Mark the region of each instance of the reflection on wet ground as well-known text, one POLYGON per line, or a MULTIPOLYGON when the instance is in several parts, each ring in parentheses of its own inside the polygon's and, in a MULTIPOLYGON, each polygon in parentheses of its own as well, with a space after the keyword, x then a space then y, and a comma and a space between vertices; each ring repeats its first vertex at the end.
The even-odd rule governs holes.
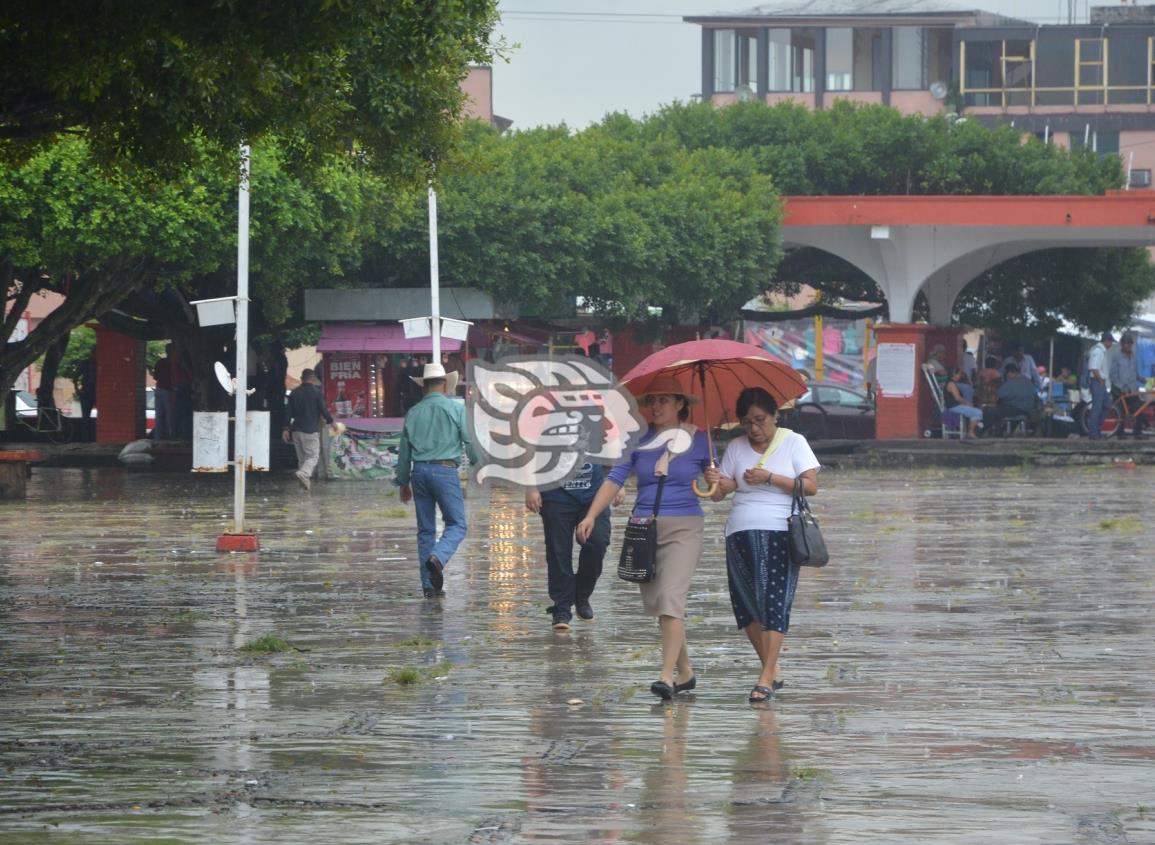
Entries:
POLYGON ((656 705, 647 690, 657 673, 656 631, 630 588, 607 572, 595 596, 596 619, 560 636, 548 627, 540 524, 511 492, 470 492, 472 534, 448 573, 446 600, 424 601, 415 569, 413 527, 374 486, 335 482, 300 496, 291 476, 255 479, 249 505, 265 549, 257 556, 217 556, 211 546, 231 515, 229 479, 75 470, 37 471, 27 500, 0 506, 0 843, 196 843, 845 842, 1123 843, 1155 841, 1155 735, 1152 731, 1155 581, 1151 525, 1155 478, 1148 470, 830 472, 815 503, 834 554, 830 568, 804 572, 785 658, 788 685, 768 708, 745 704, 757 670, 730 617, 720 532, 725 505, 715 510, 690 605, 690 635, 700 686, 673 706, 656 705), (240 648, 269 633, 292 647, 278 654, 251 653, 240 648))

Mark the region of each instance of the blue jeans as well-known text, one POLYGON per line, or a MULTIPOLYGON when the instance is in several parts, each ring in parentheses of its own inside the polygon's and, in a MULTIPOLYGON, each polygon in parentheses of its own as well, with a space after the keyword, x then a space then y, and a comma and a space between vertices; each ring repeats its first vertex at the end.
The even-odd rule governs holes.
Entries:
POLYGON ((549 610, 569 611, 576 602, 588 602, 603 569, 603 561, 609 544, 611 527, 610 509, 606 508, 595 520, 594 528, 587 542, 580 546, 577 574, 573 568, 574 533, 577 525, 587 514, 590 506, 576 501, 560 502, 546 500, 542 502, 541 513, 546 545, 548 592, 554 604, 549 610))
POLYGON ((456 468, 433 463, 413 463, 410 481, 417 518, 418 532, 417 538, 420 575, 423 587, 432 587, 424 562, 433 554, 445 568, 450 559, 466 536, 467 528, 464 500, 459 474, 456 468), (436 508, 440 509, 445 525, 440 540, 436 536, 436 508))
POLYGON ((1092 380, 1090 386, 1092 398, 1092 410, 1088 433, 1091 438, 1098 439, 1103 436, 1101 430, 1110 406, 1110 395, 1103 383, 1097 380, 1092 380))

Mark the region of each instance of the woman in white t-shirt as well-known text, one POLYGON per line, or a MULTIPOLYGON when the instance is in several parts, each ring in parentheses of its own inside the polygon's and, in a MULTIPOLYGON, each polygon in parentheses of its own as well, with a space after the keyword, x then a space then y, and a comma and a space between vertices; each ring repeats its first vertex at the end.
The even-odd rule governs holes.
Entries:
POLYGON ((718 500, 735 492, 733 507, 725 528, 727 565, 731 601, 738 627, 744 629, 761 661, 761 672, 748 700, 752 703, 766 702, 783 683, 775 681, 778 656, 790 621, 790 613, 800 569, 788 560, 787 518, 790 514, 795 478, 802 477, 806 496, 816 495, 819 464, 803 435, 777 427, 777 403, 763 388, 746 388, 737 400, 737 415, 747 433, 728 444, 720 466, 718 500))

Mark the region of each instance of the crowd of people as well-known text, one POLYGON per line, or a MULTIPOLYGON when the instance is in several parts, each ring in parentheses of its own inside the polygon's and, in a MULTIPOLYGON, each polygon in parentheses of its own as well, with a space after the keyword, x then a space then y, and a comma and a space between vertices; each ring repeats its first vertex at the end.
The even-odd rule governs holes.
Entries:
MULTIPOLYGON (((997 356, 987 355, 981 368, 964 345, 963 366, 950 368, 945 364, 946 350, 942 344, 935 345, 926 363, 941 385, 944 411, 959 415, 965 422, 965 437, 973 439, 983 434, 998 434, 1007 431, 1007 423, 1022 424, 1025 428, 1036 429, 1044 407, 1054 399, 1053 386, 1060 386, 1061 405, 1068 409, 1067 390, 1076 390, 1086 395, 1091 411, 1088 419, 1087 436, 1093 440, 1103 439, 1102 428, 1112 401, 1120 396, 1136 396, 1142 385, 1133 333, 1124 333, 1117 348, 1113 333, 1104 331, 1085 357, 1080 372, 1075 375, 1066 367, 1052 376, 1020 346, 1015 346, 1001 362, 997 356)), ((1125 436, 1121 429, 1116 435, 1125 436)))

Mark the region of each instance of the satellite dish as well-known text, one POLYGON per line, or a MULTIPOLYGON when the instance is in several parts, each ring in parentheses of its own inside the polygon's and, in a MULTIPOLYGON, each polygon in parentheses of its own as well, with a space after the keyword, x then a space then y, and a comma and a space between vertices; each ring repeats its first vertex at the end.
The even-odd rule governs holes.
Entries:
POLYGON ((227 368, 223 363, 218 361, 214 365, 214 372, 219 383, 228 395, 233 395, 235 391, 235 383, 227 368))
POLYGON ((929 90, 933 98, 937 100, 944 100, 948 93, 949 93, 947 84, 942 81, 935 81, 930 86, 929 90))
POLYGON ((738 102, 749 102, 755 99, 755 94, 752 88, 747 84, 740 84, 735 89, 736 98, 738 102))

